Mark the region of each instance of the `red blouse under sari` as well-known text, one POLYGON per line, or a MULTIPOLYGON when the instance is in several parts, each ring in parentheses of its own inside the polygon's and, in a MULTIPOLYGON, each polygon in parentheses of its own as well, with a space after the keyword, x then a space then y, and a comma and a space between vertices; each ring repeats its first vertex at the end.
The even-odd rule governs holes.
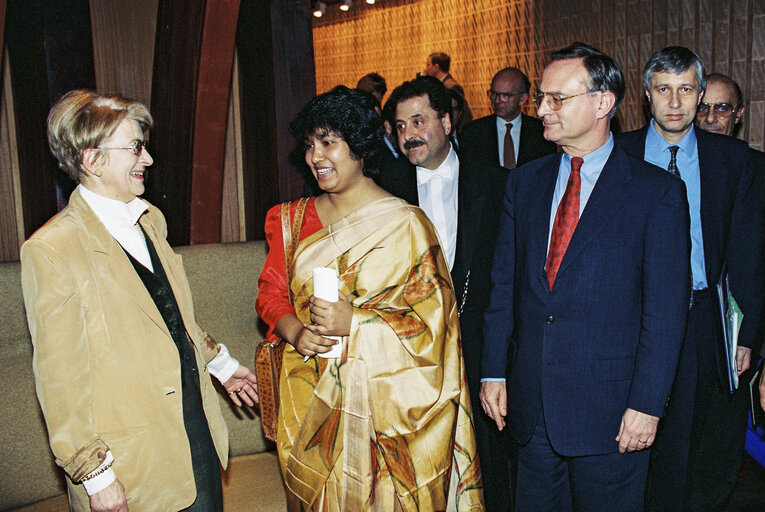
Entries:
MULTIPOLYGON (((260 317, 269 327, 266 338, 273 341, 279 337, 274 334, 274 329, 279 319, 288 314, 296 312, 289 300, 288 285, 286 278, 285 258, 282 238, 281 219, 281 205, 277 204, 268 211, 265 222, 265 233, 269 251, 261 274, 258 283, 258 295, 255 302, 256 311, 260 317)), ((315 198, 310 198, 307 204, 298 240, 302 240, 323 228, 315 207, 315 198)), ((293 201, 290 206, 291 219, 293 219, 298 201, 293 201)))

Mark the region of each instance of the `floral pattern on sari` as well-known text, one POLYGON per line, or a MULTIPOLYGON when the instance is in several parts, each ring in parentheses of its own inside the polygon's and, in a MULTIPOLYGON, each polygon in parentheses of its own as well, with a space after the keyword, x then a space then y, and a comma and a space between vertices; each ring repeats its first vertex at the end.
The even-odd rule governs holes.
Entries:
POLYGON ((302 241, 296 253, 292 286, 296 314, 304 322, 309 322, 308 300, 312 293, 311 270, 317 266, 337 268, 341 290, 354 306, 350 335, 346 341, 341 359, 310 358, 306 362, 291 346, 286 347, 281 383, 280 427, 277 444, 291 510, 393 510, 395 502, 402 511, 444 510, 449 499, 455 501, 459 511, 483 510, 481 480, 460 346, 456 305, 449 272, 433 228, 422 211, 394 198, 376 201, 302 241), (459 484, 449 485, 452 470, 459 476, 459 484))

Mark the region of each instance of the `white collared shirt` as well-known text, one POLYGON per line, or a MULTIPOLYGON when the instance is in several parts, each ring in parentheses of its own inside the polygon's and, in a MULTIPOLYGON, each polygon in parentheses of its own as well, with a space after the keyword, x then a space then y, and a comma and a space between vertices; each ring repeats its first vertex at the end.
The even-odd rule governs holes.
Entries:
POLYGON ((418 199, 420 206, 424 211, 435 227, 450 270, 453 266, 456 253, 457 227, 458 221, 458 197, 459 161, 456 153, 450 143, 449 154, 442 164, 435 170, 431 170, 418 166, 416 166, 418 199))
POLYGON ((81 184, 77 186, 83 199, 90 207, 107 230, 123 248, 127 252, 148 269, 153 271, 148 249, 141 230, 137 224, 138 220, 148 207, 144 201, 137 197, 128 203, 104 197, 88 189, 81 184))
MULTIPOLYGON (((507 129, 506 124, 509 122, 498 116, 495 116, 496 122, 498 149, 500 166, 504 166, 504 140, 507 129)), ((520 112, 515 118, 511 120, 512 126, 510 134, 513 141, 513 145, 516 163, 518 161, 520 136, 522 120, 522 116, 520 112)))

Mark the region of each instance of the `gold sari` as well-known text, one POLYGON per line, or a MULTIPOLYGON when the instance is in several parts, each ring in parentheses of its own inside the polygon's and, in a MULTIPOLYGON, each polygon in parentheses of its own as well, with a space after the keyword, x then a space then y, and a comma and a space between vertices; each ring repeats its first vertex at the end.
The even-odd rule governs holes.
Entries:
POLYGON ((434 511, 455 508, 460 511, 483 510, 482 485, 460 343, 457 310, 449 272, 433 227, 421 210, 397 198, 386 198, 374 202, 304 239, 296 250, 291 286, 297 317, 309 324, 308 298, 313 294, 312 269, 319 266, 337 269, 341 290, 353 304, 353 318, 342 357, 336 359, 304 358, 289 344, 284 353, 277 444, 290 510, 343 511, 434 511))

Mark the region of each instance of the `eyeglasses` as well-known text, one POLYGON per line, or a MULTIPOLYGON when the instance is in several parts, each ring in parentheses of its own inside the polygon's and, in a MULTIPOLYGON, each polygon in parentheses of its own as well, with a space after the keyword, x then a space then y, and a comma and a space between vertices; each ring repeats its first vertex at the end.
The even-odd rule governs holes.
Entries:
POLYGON ((597 91, 588 91, 570 96, 564 97, 557 93, 550 93, 537 90, 534 94, 533 97, 534 104, 538 107, 546 100, 547 104, 552 110, 556 111, 562 108, 563 101, 587 94, 590 94, 597 91))
POLYGON ((506 93, 495 91, 493 89, 489 89, 485 92, 488 98, 493 101, 499 98, 501 102, 505 102, 509 101, 511 97, 520 95, 525 93, 524 92, 506 93))
POLYGON ((730 117, 737 109, 732 104, 724 102, 711 105, 702 101, 698 106, 697 111, 697 116, 702 117, 706 117, 708 114, 710 109, 712 109, 717 117, 724 118, 730 117))
POLYGON ((135 156, 139 156, 146 147, 147 149, 149 141, 145 140, 136 139, 131 141, 129 146, 125 147, 104 147, 100 146, 95 149, 102 150, 119 150, 117 149, 131 150, 135 156))

